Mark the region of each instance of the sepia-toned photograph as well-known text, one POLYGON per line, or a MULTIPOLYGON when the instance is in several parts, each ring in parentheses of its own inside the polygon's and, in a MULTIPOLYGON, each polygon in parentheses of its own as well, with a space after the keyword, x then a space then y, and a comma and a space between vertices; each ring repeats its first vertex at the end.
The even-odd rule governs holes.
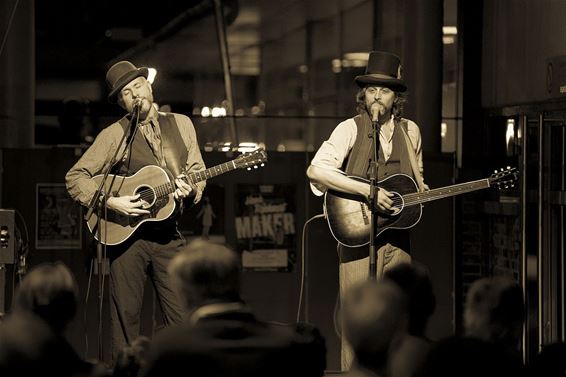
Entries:
POLYGON ((225 376, 316 377, 565 376, 566 367, 566 0, 174 0, 129 2, 116 0, 0 0, 0 376, 41 375, 104 377, 225 376))

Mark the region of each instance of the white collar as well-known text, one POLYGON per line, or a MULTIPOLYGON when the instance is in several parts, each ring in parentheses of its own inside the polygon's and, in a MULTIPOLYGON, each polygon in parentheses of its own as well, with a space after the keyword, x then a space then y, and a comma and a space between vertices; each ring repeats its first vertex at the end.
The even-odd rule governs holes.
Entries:
POLYGON ((385 127, 390 127, 388 128, 393 129, 394 125, 395 124, 393 115, 391 115, 391 118, 386 122, 382 125, 382 129, 385 125, 385 127))
POLYGON ((395 124, 393 115, 390 119, 382 125, 380 129, 380 136, 384 137, 389 143, 392 139, 395 124))
POLYGON ((226 303, 215 303, 201 306, 192 312, 189 318, 189 322, 194 325, 196 323, 201 319, 212 315, 227 312, 236 311, 244 308, 244 304, 240 302, 228 302, 226 303))

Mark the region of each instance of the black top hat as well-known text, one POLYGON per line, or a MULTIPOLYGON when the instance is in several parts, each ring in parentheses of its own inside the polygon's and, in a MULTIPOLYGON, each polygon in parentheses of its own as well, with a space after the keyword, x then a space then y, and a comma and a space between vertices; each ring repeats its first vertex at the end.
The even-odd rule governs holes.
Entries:
POLYGON ((362 88, 368 85, 375 85, 389 87, 395 91, 402 92, 406 91, 407 88, 401 76, 402 67, 400 62, 400 58, 396 55, 391 53, 379 51, 372 51, 369 55, 368 63, 366 69, 365 75, 356 76, 355 79, 356 83, 362 88))
POLYGON ((123 87, 136 78, 142 76, 146 78, 148 77, 148 68, 144 67, 138 68, 129 61, 121 61, 114 64, 107 72, 106 77, 106 81, 109 87, 110 92, 108 96, 108 101, 115 104, 117 95, 123 87))

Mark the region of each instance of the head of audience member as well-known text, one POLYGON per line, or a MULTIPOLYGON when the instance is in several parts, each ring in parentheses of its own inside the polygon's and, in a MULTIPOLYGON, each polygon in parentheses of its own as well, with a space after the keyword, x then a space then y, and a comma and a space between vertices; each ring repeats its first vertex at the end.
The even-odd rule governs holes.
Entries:
POLYGON ((151 341, 145 336, 139 336, 128 345, 120 350, 112 372, 112 377, 134 377, 139 376, 139 373, 146 364, 151 341))
POLYGON ((521 288, 510 278, 503 277, 479 278, 470 287, 466 299, 464 314, 464 327, 466 335, 477 338, 516 348, 520 342, 524 317, 524 302, 521 288))
POLYGON ((394 350, 406 329, 406 303, 404 295, 400 288, 391 282, 386 280, 377 281, 373 280, 367 280, 354 285, 345 294, 342 311, 345 335, 354 350, 356 365, 365 368, 376 371, 386 368, 389 351, 394 350))
POLYGON ((74 317, 76 313, 78 300, 78 286, 70 270, 62 263, 59 262, 55 263, 47 263, 36 266, 28 273, 17 288, 14 301, 14 312, 24 312, 33 313, 47 322, 51 327, 57 331, 63 331, 66 326, 74 317))
POLYGON ((408 319, 408 326, 407 330, 410 335, 419 337, 423 337, 427 326, 428 320, 433 313, 435 309, 436 302, 430 277, 427 269, 423 266, 414 262, 412 263, 402 263, 388 270, 384 274, 384 278, 391 281, 401 288, 405 294, 407 299, 408 319))
POLYGON ((219 302, 236 302, 241 301, 240 294, 240 286, 241 276, 239 259, 236 253, 227 246, 200 239, 192 242, 176 255, 171 262, 168 270, 173 286, 186 308, 191 311, 203 305, 219 302))

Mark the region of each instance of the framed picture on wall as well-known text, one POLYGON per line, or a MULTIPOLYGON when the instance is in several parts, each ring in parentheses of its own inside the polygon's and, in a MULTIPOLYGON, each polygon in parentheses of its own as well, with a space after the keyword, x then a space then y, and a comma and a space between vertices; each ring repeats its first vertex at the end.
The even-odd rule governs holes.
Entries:
POLYGON ((272 271, 287 272, 292 271, 296 261, 295 195, 296 186, 285 184, 238 184, 237 189, 237 195, 235 224, 237 243, 237 249, 241 254, 243 269, 250 271, 272 271))
POLYGON ((35 249, 80 249, 82 246, 82 207, 72 200, 68 194, 65 185, 61 183, 38 183, 36 186, 36 211, 35 234, 35 249))

